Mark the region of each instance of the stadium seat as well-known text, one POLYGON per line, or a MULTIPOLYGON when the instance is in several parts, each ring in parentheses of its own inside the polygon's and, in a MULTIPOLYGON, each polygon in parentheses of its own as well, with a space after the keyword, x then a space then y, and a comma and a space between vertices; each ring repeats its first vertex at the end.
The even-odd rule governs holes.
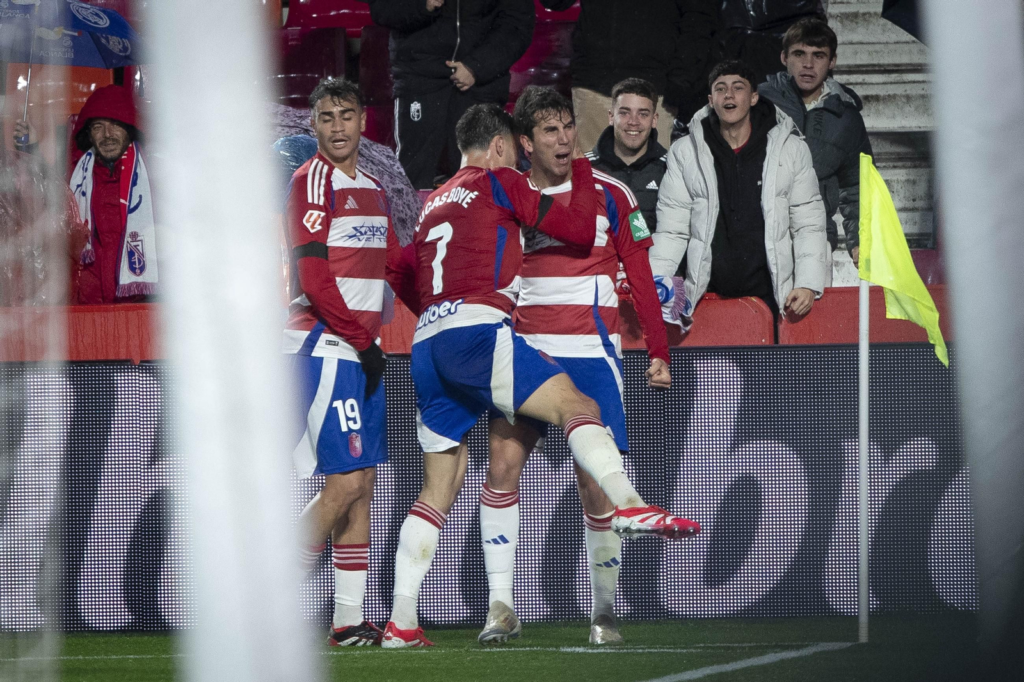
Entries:
MULTIPOLYGON (((779 322, 778 343, 786 345, 827 344, 857 344, 859 336, 859 291, 857 287, 827 288, 822 298, 815 302, 811 312, 801 320, 794 322, 784 319, 779 322)), ((927 335, 922 328, 910 322, 886 318, 884 292, 881 287, 870 287, 870 343, 904 343, 927 342, 927 335)), ((928 287, 940 315, 940 328, 946 341, 952 340, 952 323, 948 314, 947 293, 945 285, 928 287)))
POLYGON ((290 0, 285 28, 344 28, 350 38, 358 38, 363 27, 372 23, 368 3, 356 0, 290 0))
POLYGON ((558 12, 546 9, 538 0, 534 0, 537 22, 538 25, 544 22, 576 22, 580 11, 579 2, 574 3, 569 9, 558 12))
POLYGON ((366 105, 367 121, 366 128, 363 134, 369 139, 394 149, 395 145, 394 132, 394 105, 366 105))
POLYGON ((362 27, 359 64, 359 83, 368 106, 391 106, 393 99, 393 84, 390 67, 389 44, 390 31, 386 28, 374 25, 362 27))
POLYGON ((538 22, 535 27, 533 40, 526 52, 511 68, 510 103, 514 103, 524 88, 531 84, 552 87, 567 96, 571 96, 571 76, 569 68, 571 55, 571 34, 575 24, 568 22, 538 22))
POLYGON ((278 31, 280 63, 276 75, 270 77, 270 81, 278 102, 285 105, 302 107, 306 106, 309 95, 323 76, 344 74, 345 62, 345 35, 343 29, 333 28, 316 29, 286 28, 278 31))

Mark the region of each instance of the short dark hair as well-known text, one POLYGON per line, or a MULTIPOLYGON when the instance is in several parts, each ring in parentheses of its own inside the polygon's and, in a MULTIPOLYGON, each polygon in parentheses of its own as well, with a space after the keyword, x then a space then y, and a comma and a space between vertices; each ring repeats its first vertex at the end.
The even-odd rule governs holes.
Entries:
POLYGON ((456 139, 458 148, 463 154, 473 150, 485 150, 496 136, 512 136, 513 123, 512 118, 500 105, 492 103, 478 104, 469 107, 456 124, 456 139))
POLYGON ((788 55, 790 48, 798 44, 803 44, 813 47, 826 48, 830 49, 830 58, 836 56, 838 43, 836 34, 823 19, 815 17, 806 17, 793 24, 786 32, 783 39, 783 52, 788 55))
POLYGON ((657 108, 659 97, 657 92, 652 83, 640 78, 627 78, 614 85, 611 91, 611 96, 613 103, 617 100, 619 96, 626 94, 632 94, 649 99, 653 104, 654 108, 657 108))
POLYGON ((708 79, 708 85, 711 89, 715 81, 719 78, 725 75, 737 75, 748 81, 752 89, 756 87, 756 82, 757 78, 753 70, 742 61, 729 59, 722 61, 715 65, 710 72, 708 79))
POLYGON ((533 127, 547 114, 556 115, 567 112, 574 121, 574 114, 571 102, 563 95, 552 88, 534 85, 530 85, 523 90, 516 102, 513 115, 516 130, 518 134, 525 135, 532 140, 533 127))
POLYGON ((325 77, 318 84, 309 96, 309 107, 311 111, 315 111, 317 104, 326 97, 340 101, 354 101, 360 108, 364 108, 364 100, 361 90, 357 84, 345 78, 325 77))

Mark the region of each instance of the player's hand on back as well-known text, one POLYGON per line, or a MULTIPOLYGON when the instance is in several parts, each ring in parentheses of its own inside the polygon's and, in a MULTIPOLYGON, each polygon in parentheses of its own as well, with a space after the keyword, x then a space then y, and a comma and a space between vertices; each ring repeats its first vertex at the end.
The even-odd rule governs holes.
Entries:
POLYGON ((656 358, 651 360, 650 366, 646 373, 649 387, 655 390, 668 390, 671 386, 671 376, 668 364, 663 360, 656 358))
POLYGON ((377 344, 373 343, 366 349, 358 353, 363 370, 366 375, 366 390, 365 397, 368 398, 375 392, 379 385, 386 367, 386 356, 377 344))
POLYGON ((444 0, 427 0, 426 5, 428 13, 443 6, 444 4, 444 0))

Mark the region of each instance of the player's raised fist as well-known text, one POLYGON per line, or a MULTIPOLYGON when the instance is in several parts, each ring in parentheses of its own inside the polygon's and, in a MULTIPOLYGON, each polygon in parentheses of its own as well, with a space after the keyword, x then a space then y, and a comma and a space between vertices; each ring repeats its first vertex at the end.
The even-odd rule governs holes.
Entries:
POLYGON ((656 358, 651 361, 649 369, 646 372, 649 387, 656 390, 668 390, 671 386, 671 376, 668 364, 660 359, 656 358))

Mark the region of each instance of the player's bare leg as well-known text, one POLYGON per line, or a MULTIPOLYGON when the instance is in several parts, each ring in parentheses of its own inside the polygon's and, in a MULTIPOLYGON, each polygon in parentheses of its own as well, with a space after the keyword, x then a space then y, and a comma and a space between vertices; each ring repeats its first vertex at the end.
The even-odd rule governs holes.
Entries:
POLYGON ((309 502, 300 515, 299 522, 302 533, 300 557, 303 571, 307 573, 314 568, 326 544, 326 539, 333 531, 337 523, 348 515, 351 506, 365 496, 371 496, 375 479, 375 469, 371 467, 344 473, 326 475, 324 488, 309 502))
POLYGON ((538 432, 522 420, 513 425, 503 418, 491 420, 489 441, 490 449, 489 467, 480 500, 480 525, 485 565, 489 586, 489 607, 486 622, 478 638, 481 644, 504 643, 521 635, 521 624, 515 613, 513 591, 515 552, 518 544, 519 522, 518 484, 529 454, 540 437, 538 432))
POLYGON ((417 606, 420 587, 435 555, 441 529, 456 498, 463 485, 468 464, 468 447, 464 438, 458 446, 444 452, 424 454, 424 484, 420 494, 402 525, 396 557, 394 597, 391 616, 384 633, 382 644, 383 648, 398 648, 431 646, 418 624, 417 606))
POLYGON ((382 631, 364 618, 363 607, 366 588, 370 535, 370 508, 376 469, 368 469, 371 473, 369 485, 364 487, 363 494, 350 505, 346 514, 338 520, 332 532, 333 560, 335 583, 335 605, 331 631, 327 642, 333 646, 361 646, 379 644, 382 631))
POLYGON ((595 480, 576 465, 577 486, 585 515, 585 528, 586 548, 592 596, 590 643, 597 645, 613 645, 623 643, 614 611, 615 593, 621 565, 622 539, 611 530, 611 523, 614 507, 595 480))
POLYGON ((670 514, 664 510, 645 503, 626 476, 621 455, 612 438, 601 422, 598 405, 578 390, 565 373, 550 378, 527 399, 517 411, 521 414, 539 419, 563 428, 575 460, 584 471, 594 478, 616 509, 612 519, 612 530, 623 536, 656 535, 671 539, 688 537, 699 532, 699 524, 670 514))

